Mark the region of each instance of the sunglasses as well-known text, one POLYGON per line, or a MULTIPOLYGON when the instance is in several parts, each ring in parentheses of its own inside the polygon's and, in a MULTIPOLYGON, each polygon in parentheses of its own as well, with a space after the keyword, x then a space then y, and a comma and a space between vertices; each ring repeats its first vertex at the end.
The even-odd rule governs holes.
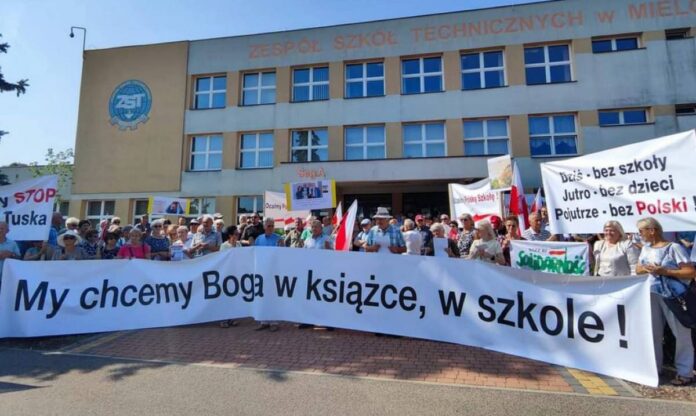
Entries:
POLYGON ((162 226, 160 225, 155 225, 151 228, 162 228, 162 226))
POLYGON ((66 236, 62 238, 65 240, 76 240, 76 237, 72 236, 66 236))

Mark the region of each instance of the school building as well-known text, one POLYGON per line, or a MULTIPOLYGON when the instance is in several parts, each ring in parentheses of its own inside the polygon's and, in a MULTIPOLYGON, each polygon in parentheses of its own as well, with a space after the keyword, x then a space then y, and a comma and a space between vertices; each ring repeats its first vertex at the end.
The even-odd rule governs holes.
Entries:
POLYGON ((541 185, 539 163, 580 155, 696 128, 696 0, 565 0, 281 32, 85 51, 84 58, 70 215, 97 220, 114 214, 130 221, 147 211, 147 197, 154 195, 193 198, 193 215, 221 212, 229 224, 239 214, 263 210, 263 191, 282 191, 284 183, 316 178, 336 180, 338 197, 347 204, 357 197, 367 216, 378 206, 389 206, 394 214, 448 212, 447 182, 467 183, 487 176, 487 157, 509 153, 520 166, 527 193, 541 185))

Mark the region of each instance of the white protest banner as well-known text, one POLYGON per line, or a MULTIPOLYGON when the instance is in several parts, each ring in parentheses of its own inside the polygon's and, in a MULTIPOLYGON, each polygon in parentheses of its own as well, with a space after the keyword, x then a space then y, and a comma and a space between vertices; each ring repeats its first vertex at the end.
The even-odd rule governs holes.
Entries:
POLYGON ((58 176, 50 175, 35 178, 13 184, 0 187, 0 220, 8 223, 10 230, 7 237, 17 241, 30 240, 47 241, 50 229, 52 216, 57 191, 58 176))
POLYGON ((289 210, 306 210, 332 208, 336 206, 336 193, 334 180, 309 180, 301 182, 286 183, 285 188, 286 202, 289 210))
POLYGON ((149 198, 148 205, 148 213, 156 215, 188 215, 190 211, 190 201, 185 198, 178 198, 170 197, 154 196, 149 198))
POLYGON ((685 231, 696 230, 696 183, 694 179, 694 154, 696 150, 696 130, 676 134, 561 161, 540 164, 552 234, 577 233, 597 233, 602 231, 605 222, 612 219, 619 221, 627 232, 637 232, 636 221, 647 216, 657 218, 665 231, 685 231))
POLYGON ((589 276, 589 249, 587 243, 579 242, 558 242, 515 240, 511 240, 510 255, 512 268, 532 270, 547 273, 574 275, 578 276, 582 275, 589 276))
POLYGON ((658 384, 650 324, 649 283, 646 277, 618 277, 610 279, 553 275, 497 266, 477 261, 417 256, 367 255, 363 253, 254 247, 216 253, 195 259, 171 263, 137 260, 37 262, 5 261, 0 297, 0 337, 23 337, 108 331, 189 324, 250 316, 258 320, 280 320, 407 336, 469 345, 605 374, 653 386, 658 384))
POLYGON ((503 218, 502 207, 501 192, 491 190, 489 179, 485 179, 468 185, 454 184, 448 184, 450 203, 450 215, 454 219, 465 213, 472 215, 475 222, 489 217, 495 215, 503 218))
POLYGON ((510 155, 505 155, 488 159, 487 161, 489 178, 492 190, 505 191, 511 189, 513 176, 512 161, 510 155))
POLYGON ((264 191, 264 217, 274 218, 276 224, 276 228, 281 228, 286 219, 299 217, 303 219, 307 218, 310 214, 309 210, 288 211, 286 201, 286 195, 281 192, 264 191))

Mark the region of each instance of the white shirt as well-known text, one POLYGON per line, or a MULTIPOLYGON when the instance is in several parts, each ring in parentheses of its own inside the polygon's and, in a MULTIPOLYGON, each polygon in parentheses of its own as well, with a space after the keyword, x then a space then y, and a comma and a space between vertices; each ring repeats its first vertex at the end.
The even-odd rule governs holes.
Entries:
POLYGON ((307 239, 304 240, 304 248, 309 249, 326 249, 325 242, 330 240, 326 235, 322 234, 316 238, 310 235, 307 239))
POLYGON ((420 255, 423 242, 421 234, 416 230, 410 230, 402 233, 405 243, 406 247, 406 252, 402 254, 411 255, 420 255))
POLYGON ((388 249, 391 243, 390 238, 388 233, 387 233, 380 230, 374 234, 374 243, 380 247, 377 253, 384 253, 389 254, 392 252, 388 249))

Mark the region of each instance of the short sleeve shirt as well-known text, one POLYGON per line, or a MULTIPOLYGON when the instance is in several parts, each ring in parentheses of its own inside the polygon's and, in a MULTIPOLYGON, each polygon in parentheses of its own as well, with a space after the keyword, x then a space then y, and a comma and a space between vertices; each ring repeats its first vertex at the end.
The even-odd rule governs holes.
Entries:
MULTIPOLYGON (((0 251, 9 251, 13 253, 16 257, 19 257, 21 253, 17 244, 14 240, 6 239, 6 241, 2 243, 0 243, 0 251)), ((4 259, 3 259, 1 260, 0 261, 0 278, 2 275, 2 270, 4 263, 4 259)))
POLYGON ((263 234, 258 236, 255 240, 254 245, 257 246, 278 246, 278 242, 280 241, 280 237, 279 235, 274 233, 269 236, 268 237, 265 233, 263 234))
MULTIPOLYGON (((222 239, 220 234, 212 229, 209 233, 205 234, 203 230, 194 235, 192 243, 194 246, 199 243, 206 243, 210 246, 214 246, 219 247, 222 243, 222 239)), ((197 256, 207 255, 213 252, 208 248, 205 249, 198 250, 197 256)))
MULTIPOLYGON (((685 249, 679 244, 670 243, 663 247, 657 248, 653 248, 649 243, 643 246, 639 259, 640 265, 657 264, 667 269, 678 269, 680 263, 690 263, 689 256, 685 249)), ((664 297, 670 297, 683 294, 686 290, 686 285, 676 279, 666 278, 649 274, 651 283, 651 292, 655 293, 664 297)))

